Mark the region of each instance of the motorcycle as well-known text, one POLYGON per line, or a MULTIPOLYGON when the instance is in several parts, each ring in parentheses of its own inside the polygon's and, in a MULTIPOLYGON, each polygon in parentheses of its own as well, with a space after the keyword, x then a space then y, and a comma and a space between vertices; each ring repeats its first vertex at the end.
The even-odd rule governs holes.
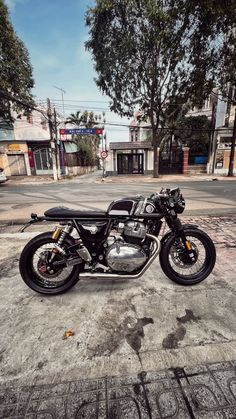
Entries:
POLYGON ((179 188, 171 189, 166 188, 146 198, 142 196, 121 199, 112 202, 106 211, 83 211, 60 207, 51 208, 45 212, 43 217, 31 213, 31 219, 20 231, 24 231, 28 226, 41 221, 60 222, 54 231, 43 233, 30 240, 21 253, 19 265, 21 275, 25 283, 32 289, 40 293, 49 295, 63 293, 75 285, 80 278, 118 279, 131 279, 141 277, 159 255, 160 265, 166 276, 177 283, 183 285, 192 285, 203 281, 213 270, 216 259, 215 247, 210 237, 196 225, 188 224, 182 224, 178 216, 185 208, 185 201, 179 188), (164 219, 170 230, 159 239, 164 219))

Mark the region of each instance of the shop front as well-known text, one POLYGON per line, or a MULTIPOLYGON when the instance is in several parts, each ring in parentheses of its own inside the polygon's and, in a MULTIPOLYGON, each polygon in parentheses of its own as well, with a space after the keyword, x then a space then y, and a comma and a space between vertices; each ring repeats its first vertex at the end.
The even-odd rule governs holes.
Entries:
POLYGON ((5 142, 1 142, 0 159, 0 166, 4 169, 6 176, 21 176, 30 175, 30 169, 28 155, 28 151, 27 144, 24 142, 17 143, 19 142, 3 141, 5 142))

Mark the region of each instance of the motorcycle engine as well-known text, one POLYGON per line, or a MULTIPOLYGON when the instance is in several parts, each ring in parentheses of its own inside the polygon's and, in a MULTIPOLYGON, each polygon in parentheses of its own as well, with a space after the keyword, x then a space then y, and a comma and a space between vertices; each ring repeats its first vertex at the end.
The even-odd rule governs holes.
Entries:
POLYGON ((122 272, 133 272, 137 270, 143 266, 147 260, 148 256, 144 249, 139 245, 146 235, 146 226, 142 223, 131 221, 129 221, 124 224, 120 238, 116 239, 113 244, 109 246, 106 255, 106 260, 108 265, 112 270, 122 272))

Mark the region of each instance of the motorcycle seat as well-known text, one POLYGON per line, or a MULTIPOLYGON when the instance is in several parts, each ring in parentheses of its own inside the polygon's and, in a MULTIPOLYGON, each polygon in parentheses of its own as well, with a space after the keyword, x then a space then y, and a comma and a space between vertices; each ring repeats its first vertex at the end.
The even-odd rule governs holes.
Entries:
POLYGON ((87 219, 92 218, 90 219, 99 218, 106 218, 107 215, 105 211, 97 211, 83 210, 85 211, 71 209, 66 207, 54 207, 44 212, 45 217, 56 218, 62 218, 60 219, 66 218, 75 219, 82 218, 87 219))

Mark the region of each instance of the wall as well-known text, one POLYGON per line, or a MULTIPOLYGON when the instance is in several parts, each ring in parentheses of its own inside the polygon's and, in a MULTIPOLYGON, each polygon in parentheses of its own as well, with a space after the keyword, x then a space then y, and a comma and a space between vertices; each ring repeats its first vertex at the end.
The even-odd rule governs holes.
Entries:
MULTIPOLYGON (((230 154, 230 149, 222 150, 224 149, 218 149, 216 153, 216 162, 214 172, 216 174, 228 175, 229 164, 230 154)), ((236 151, 235 149, 234 166, 234 174, 236 174, 236 151)))
POLYGON ((83 166, 85 167, 79 166, 75 166, 73 167, 68 167, 68 175, 70 176, 74 176, 86 174, 92 172, 96 170, 98 168, 95 166, 83 166))

